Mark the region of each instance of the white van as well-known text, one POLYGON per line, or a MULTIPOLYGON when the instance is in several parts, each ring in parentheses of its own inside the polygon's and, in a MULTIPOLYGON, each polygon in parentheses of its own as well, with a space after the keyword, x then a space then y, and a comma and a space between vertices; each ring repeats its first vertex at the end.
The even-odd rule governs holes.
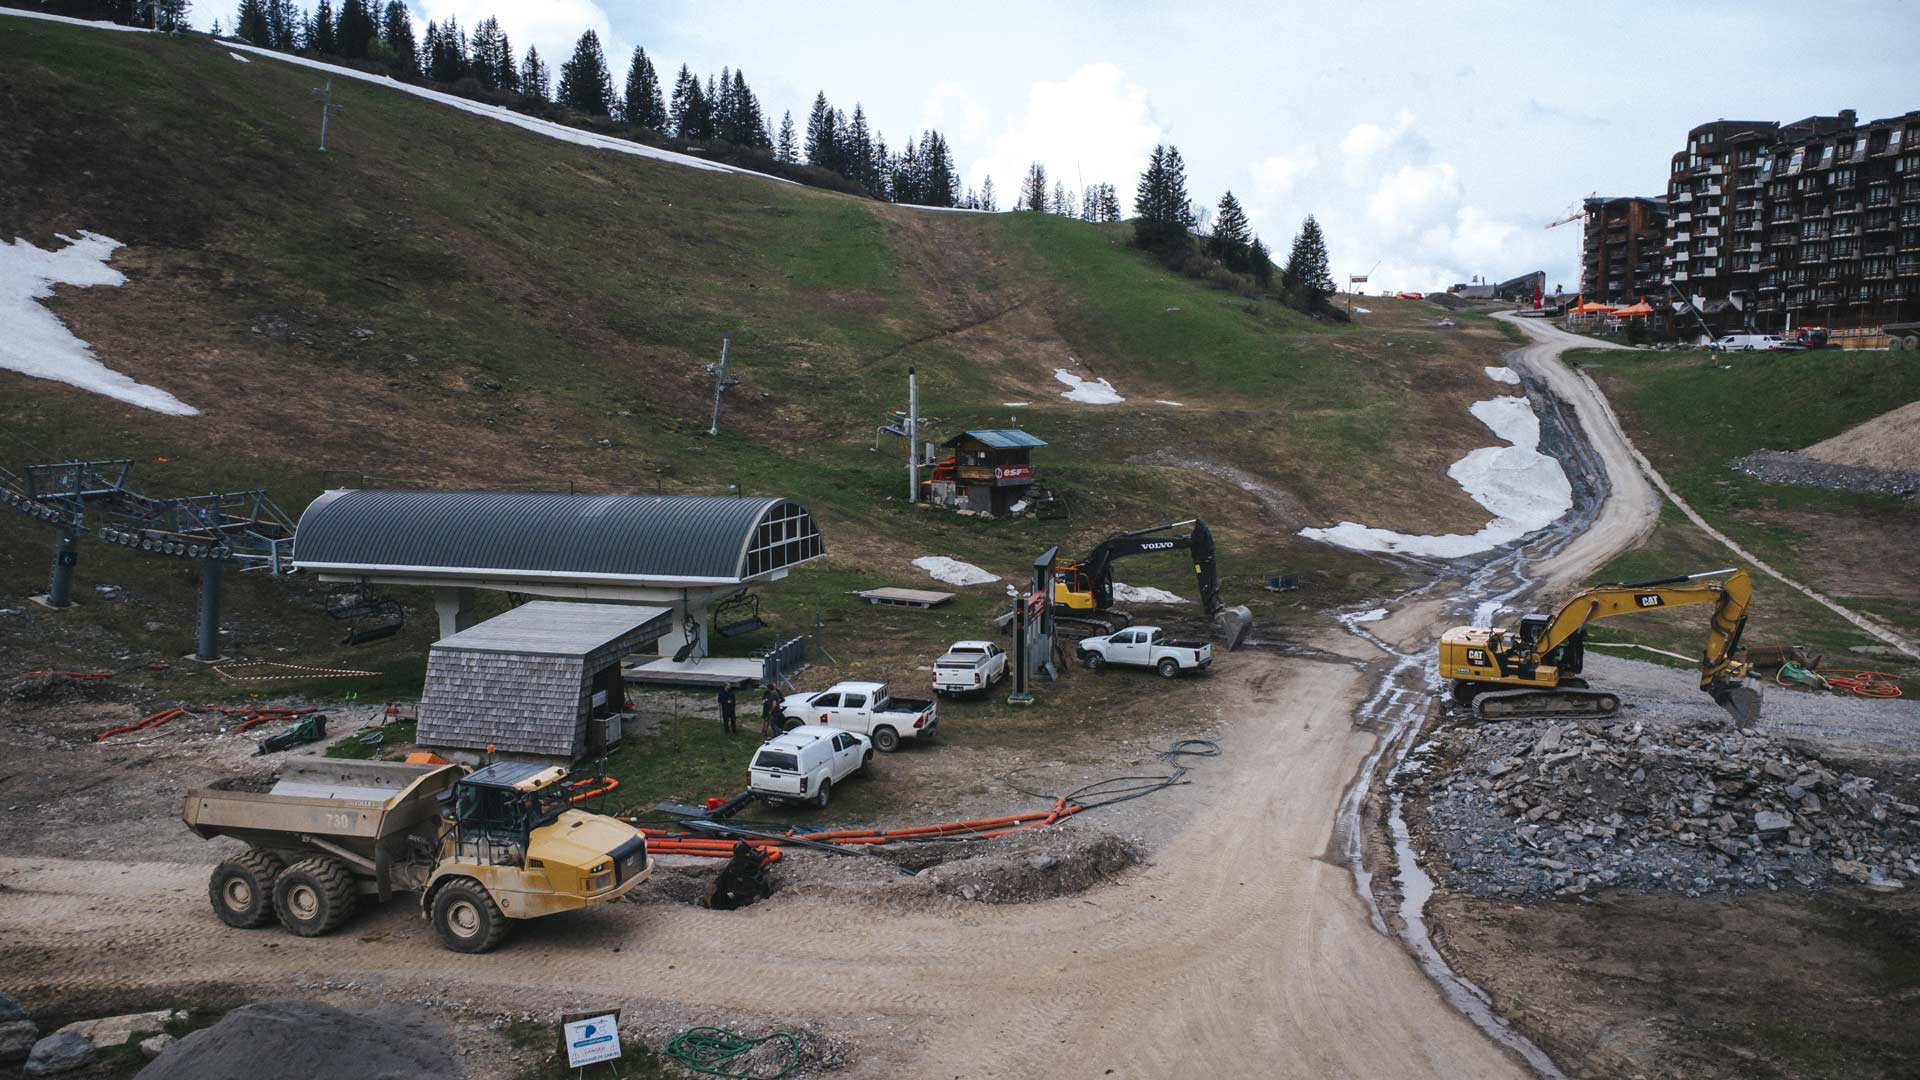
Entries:
POLYGON ((1708 344, 1708 349, 1718 351, 1777 351, 1803 348, 1799 344, 1775 335, 1749 334, 1734 334, 1721 337, 1708 344))
POLYGON ((850 777, 873 759, 872 745, 865 735, 817 725, 799 725, 759 746, 748 772, 748 792, 770 802, 811 802, 824 809, 829 804, 832 786, 850 777))

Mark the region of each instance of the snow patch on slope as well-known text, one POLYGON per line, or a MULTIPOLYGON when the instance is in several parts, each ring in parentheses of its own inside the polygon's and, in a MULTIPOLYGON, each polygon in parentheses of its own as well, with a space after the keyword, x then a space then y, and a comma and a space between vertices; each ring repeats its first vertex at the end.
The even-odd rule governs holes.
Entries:
POLYGON ((925 556, 913 560, 912 565, 925 571, 934 578, 944 583, 959 586, 987 584, 1000 580, 1000 578, 974 565, 945 556, 925 556))
POLYGON ((1474 449, 1449 468, 1448 475, 1472 498, 1496 516, 1476 534, 1408 535, 1349 521, 1330 528, 1304 528, 1299 535, 1355 550, 1448 558, 1477 554, 1511 542, 1553 522, 1572 508, 1571 485, 1558 461, 1539 452, 1539 422, 1526 397, 1512 396, 1476 402, 1470 412, 1510 446, 1474 449))
POLYGON ((1115 581, 1112 585, 1114 600, 1124 603, 1149 604, 1182 604, 1190 602, 1168 591, 1152 587, 1138 587, 1115 581))
POLYGON ((1494 381, 1514 385, 1519 385, 1521 381, 1519 375, 1510 367, 1501 366, 1484 368, 1485 374, 1494 381))
POLYGON ((91 346, 71 332, 51 311, 37 301, 53 296, 53 285, 118 287, 126 282, 124 275, 106 264, 120 242, 98 234, 83 231, 79 239, 59 236, 68 246, 48 252, 18 237, 11 245, 0 241, 0 328, 0 367, 36 378, 61 382, 168 415, 192 416, 199 412, 162 390, 136 381, 103 365, 93 354, 91 346))
POLYGON ((236 52, 229 50, 228 55, 233 59, 242 63, 252 63, 249 58, 236 52))
POLYGON ((1070 388, 1060 395, 1066 399, 1088 404, 1109 404, 1122 403, 1126 400, 1103 377, 1088 381, 1062 367, 1054 371, 1055 379, 1070 388))

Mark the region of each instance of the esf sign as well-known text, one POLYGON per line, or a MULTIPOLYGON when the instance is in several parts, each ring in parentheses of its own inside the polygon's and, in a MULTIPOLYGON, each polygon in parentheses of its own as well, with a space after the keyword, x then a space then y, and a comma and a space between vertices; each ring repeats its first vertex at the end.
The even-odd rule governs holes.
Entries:
POLYGON ((993 476, 995 480, 1008 480, 1031 479, 1032 469, 1030 465, 1006 465, 993 467, 993 476))
POLYGON ((580 1068, 591 1064, 616 1060, 622 1056, 618 1028, 618 1011, 608 1013, 563 1019, 562 1036, 569 1068, 580 1068))

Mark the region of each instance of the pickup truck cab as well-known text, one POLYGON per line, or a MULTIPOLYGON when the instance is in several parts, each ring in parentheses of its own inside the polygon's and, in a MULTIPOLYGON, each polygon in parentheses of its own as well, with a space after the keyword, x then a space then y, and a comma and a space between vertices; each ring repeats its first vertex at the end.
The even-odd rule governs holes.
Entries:
POLYGON ((782 713, 787 729, 806 724, 826 726, 867 736, 878 751, 890 753, 897 749, 902 739, 930 736, 938 725, 937 706, 932 699, 894 699, 883 682, 840 682, 822 692, 793 694, 784 699, 782 713))
POLYGON ((998 645, 988 641, 959 641, 934 663, 933 687, 937 695, 959 694, 978 691, 983 693, 1007 676, 1008 655, 998 645))
POLYGON ((1082 639, 1076 648, 1084 666, 1096 671, 1109 664, 1149 667, 1165 678, 1174 678, 1184 672, 1204 670, 1212 661, 1211 645, 1205 642, 1170 640, 1161 628, 1152 626, 1134 626, 1107 636, 1082 639))
POLYGON ((797 725, 759 746, 748 770, 748 790, 757 797, 772 802, 810 802, 821 808, 828 807, 833 786, 852 776, 871 760, 873 752, 870 741, 865 736, 833 728, 810 725, 797 725))

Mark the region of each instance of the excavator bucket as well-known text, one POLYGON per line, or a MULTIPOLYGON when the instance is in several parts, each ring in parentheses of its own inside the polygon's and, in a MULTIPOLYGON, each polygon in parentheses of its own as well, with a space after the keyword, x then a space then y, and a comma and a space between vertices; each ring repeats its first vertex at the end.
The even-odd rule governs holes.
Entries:
POLYGON ((1213 616, 1213 629, 1216 638, 1223 643, 1225 651, 1232 651, 1244 643, 1251 630, 1252 624, 1252 614, 1244 604, 1224 608, 1213 616))
POLYGON ((1749 730, 1757 724, 1761 714, 1762 696, 1759 690, 1751 686, 1731 681, 1715 685, 1710 691, 1712 697, 1732 718, 1737 729, 1749 730))

